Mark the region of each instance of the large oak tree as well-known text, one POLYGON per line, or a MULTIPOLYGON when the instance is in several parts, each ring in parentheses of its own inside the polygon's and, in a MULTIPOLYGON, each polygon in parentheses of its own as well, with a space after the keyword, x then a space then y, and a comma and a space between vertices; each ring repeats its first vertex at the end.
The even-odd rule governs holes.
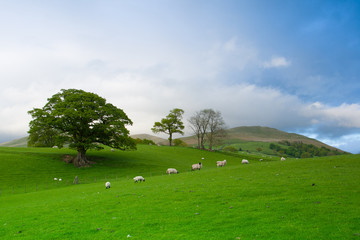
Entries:
POLYGON ((105 99, 96 94, 75 89, 62 90, 51 97, 43 108, 35 108, 28 112, 33 119, 29 124, 30 128, 28 145, 33 146, 38 146, 55 145, 62 148, 64 144, 69 144, 70 148, 77 150, 78 153, 73 162, 75 166, 80 167, 88 165, 88 161, 86 157, 87 150, 92 149, 102 149, 101 144, 114 148, 123 150, 130 149, 136 149, 136 144, 129 136, 129 132, 126 128, 126 125, 132 125, 132 121, 127 116, 124 111, 105 101, 105 99))

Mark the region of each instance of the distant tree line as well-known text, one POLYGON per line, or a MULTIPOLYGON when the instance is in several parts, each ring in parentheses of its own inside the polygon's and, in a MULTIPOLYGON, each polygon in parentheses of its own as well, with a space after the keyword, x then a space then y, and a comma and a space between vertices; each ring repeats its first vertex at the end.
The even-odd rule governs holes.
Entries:
POLYGON ((134 142, 137 144, 150 145, 156 145, 154 141, 148 139, 144 139, 136 138, 135 140, 134 138, 134 142))
POLYGON ((277 144, 271 143, 269 147, 276 153, 280 155, 281 155, 285 154, 292 157, 301 158, 308 158, 318 156, 316 157, 326 156, 339 155, 344 154, 346 154, 337 150, 332 150, 323 146, 322 147, 318 147, 312 144, 306 144, 300 141, 296 141, 292 142, 285 140, 282 141, 278 142, 280 144, 277 144), (287 147, 282 147, 285 146, 287 147))

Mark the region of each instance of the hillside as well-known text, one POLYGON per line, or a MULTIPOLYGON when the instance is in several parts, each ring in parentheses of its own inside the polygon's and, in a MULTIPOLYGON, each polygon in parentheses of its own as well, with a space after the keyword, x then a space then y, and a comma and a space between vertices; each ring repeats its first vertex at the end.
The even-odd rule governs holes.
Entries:
POLYGON ((135 134, 133 135, 129 135, 134 139, 138 138, 141 139, 146 139, 151 140, 157 144, 163 144, 168 142, 168 140, 155 136, 148 134, 135 134))
MULTIPOLYGON (((291 142, 296 141, 300 141, 307 144, 312 144, 318 147, 322 147, 323 146, 333 150, 337 149, 315 139, 309 138, 302 135, 293 133, 289 133, 273 128, 258 126, 243 126, 241 127, 232 128, 226 130, 227 134, 226 138, 223 140, 223 144, 230 144, 246 142, 278 142, 283 140, 287 140, 291 142)), ((197 139, 195 135, 190 137, 179 138, 184 141, 190 145, 197 144, 197 139)))
POLYGON ((255 158, 248 158, 251 164, 241 164, 242 156, 236 157, 189 148, 141 145, 137 151, 119 151, 111 152, 109 148, 99 151, 90 151, 89 156, 97 163, 88 168, 77 169, 61 160, 63 154, 77 154, 69 149, 35 148, 0 148, 0 225, 0 239, 147 239, 151 240, 174 239, 204 240, 211 239, 291 239, 297 240, 308 239, 358 239, 360 235, 358 203, 360 199, 359 180, 360 161, 357 155, 336 156, 314 159, 288 159, 284 161, 274 157, 266 157, 262 162, 255 158), (204 165, 202 171, 191 171, 190 166, 201 159, 204 165), (170 166, 178 169, 180 174, 168 176, 164 174, 165 169, 170 166), (229 161, 225 167, 217 168, 216 161, 225 158, 229 161), (134 183, 132 178, 137 175, 144 175, 146 182, 134 183), (79 176, 80 184, 72 185, 74 176, 79 176), (104 184, 107 180, 111 182, 111 188, 106 190, 104 184), (62 178, 62 181, 54 181, 54 177, 62 178))
POLYGON ((17 139, 2 143, 0 143, 0 146, 5 147, 27 147, 27 138, 29 137, 25 137, 17 139))

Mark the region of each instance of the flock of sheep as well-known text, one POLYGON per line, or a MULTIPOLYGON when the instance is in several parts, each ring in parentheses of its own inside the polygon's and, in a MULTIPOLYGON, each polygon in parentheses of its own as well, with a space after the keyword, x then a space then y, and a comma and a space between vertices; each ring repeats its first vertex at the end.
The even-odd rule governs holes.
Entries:
MULTIPOLYGON (((202 164, 200 161, 199 163, 193 164, 191 168, 192 171, 196 170, 200 170, 202 168, 202 164)), ((166 170, 166 174, 170 175, 171 174, 177 174, 180 172, 176 170, 178 169, 173 168, 169 168, 166 170)), ((145 182, 145 178, 141 176, 137 176, 133 178, 133 179, 135 183, 140 182, 145 182)), ((226 165, 227 161, 225 160, 221 161, 217 161, 217 167, 223 167, 226 165)), ((111 187, 111 183, 110 182, 106 182, 105 185, 106 189, 110 188, 111 187)), ((242 164, 249 164, 249 161, 245 159, 243 159, 242 162, 242 164)), ((282 161, 286 159, 285 158, 281 158, 282 161)), ((262 160, 261 158, 260 162, 262 160)), ((204 159, 203 157, 202 159, 204 159)))

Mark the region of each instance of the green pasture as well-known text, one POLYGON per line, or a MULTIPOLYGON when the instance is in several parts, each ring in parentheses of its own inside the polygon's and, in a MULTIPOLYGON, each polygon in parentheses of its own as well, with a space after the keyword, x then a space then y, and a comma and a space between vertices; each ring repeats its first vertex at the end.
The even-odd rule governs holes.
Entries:
POLYGON ((140 146, 137 151, 124 152, 105 150, 97 152, 89 152, 90 159, 97 162, 89 168, 77 169, 61 160, 63 154, 76 154, 69 149, 0 148, 0 184, 2 190, 0 198, 0 239, 220 239, 360 239, 360 155, 351 155, 306 159, 289 159, 282 161, 274 157, 260 162, 256 157, 248 158, 251 164, 241 165, 242 156, 237 157, 193 149, 150 146, 140 146), (199 171, 190 171, 191 163, 203 161, 204 167, 199 171), (163 175, 168 167, 175 167, 181 172, 177 175, 163 175), (143 175, 147 181, 142 183, 134 183, 131 178, 137 175, 143 175), (228 163, 224 168, 216 168, 216 161, 226 159, 228 163), (77 185, 71 185, 74 175, 78 175, 83 182, 77 185), (23 192, 23 184, 32 185, 37 184, 38 189, 30 188, 23 192), (104 185, 106 179, 111 181, 111 188, 106 190, 104 185), (62 177, 62 182, 54 181, 53 177, 62 177), (11 184, 18 186, 13 192, 11 184))

